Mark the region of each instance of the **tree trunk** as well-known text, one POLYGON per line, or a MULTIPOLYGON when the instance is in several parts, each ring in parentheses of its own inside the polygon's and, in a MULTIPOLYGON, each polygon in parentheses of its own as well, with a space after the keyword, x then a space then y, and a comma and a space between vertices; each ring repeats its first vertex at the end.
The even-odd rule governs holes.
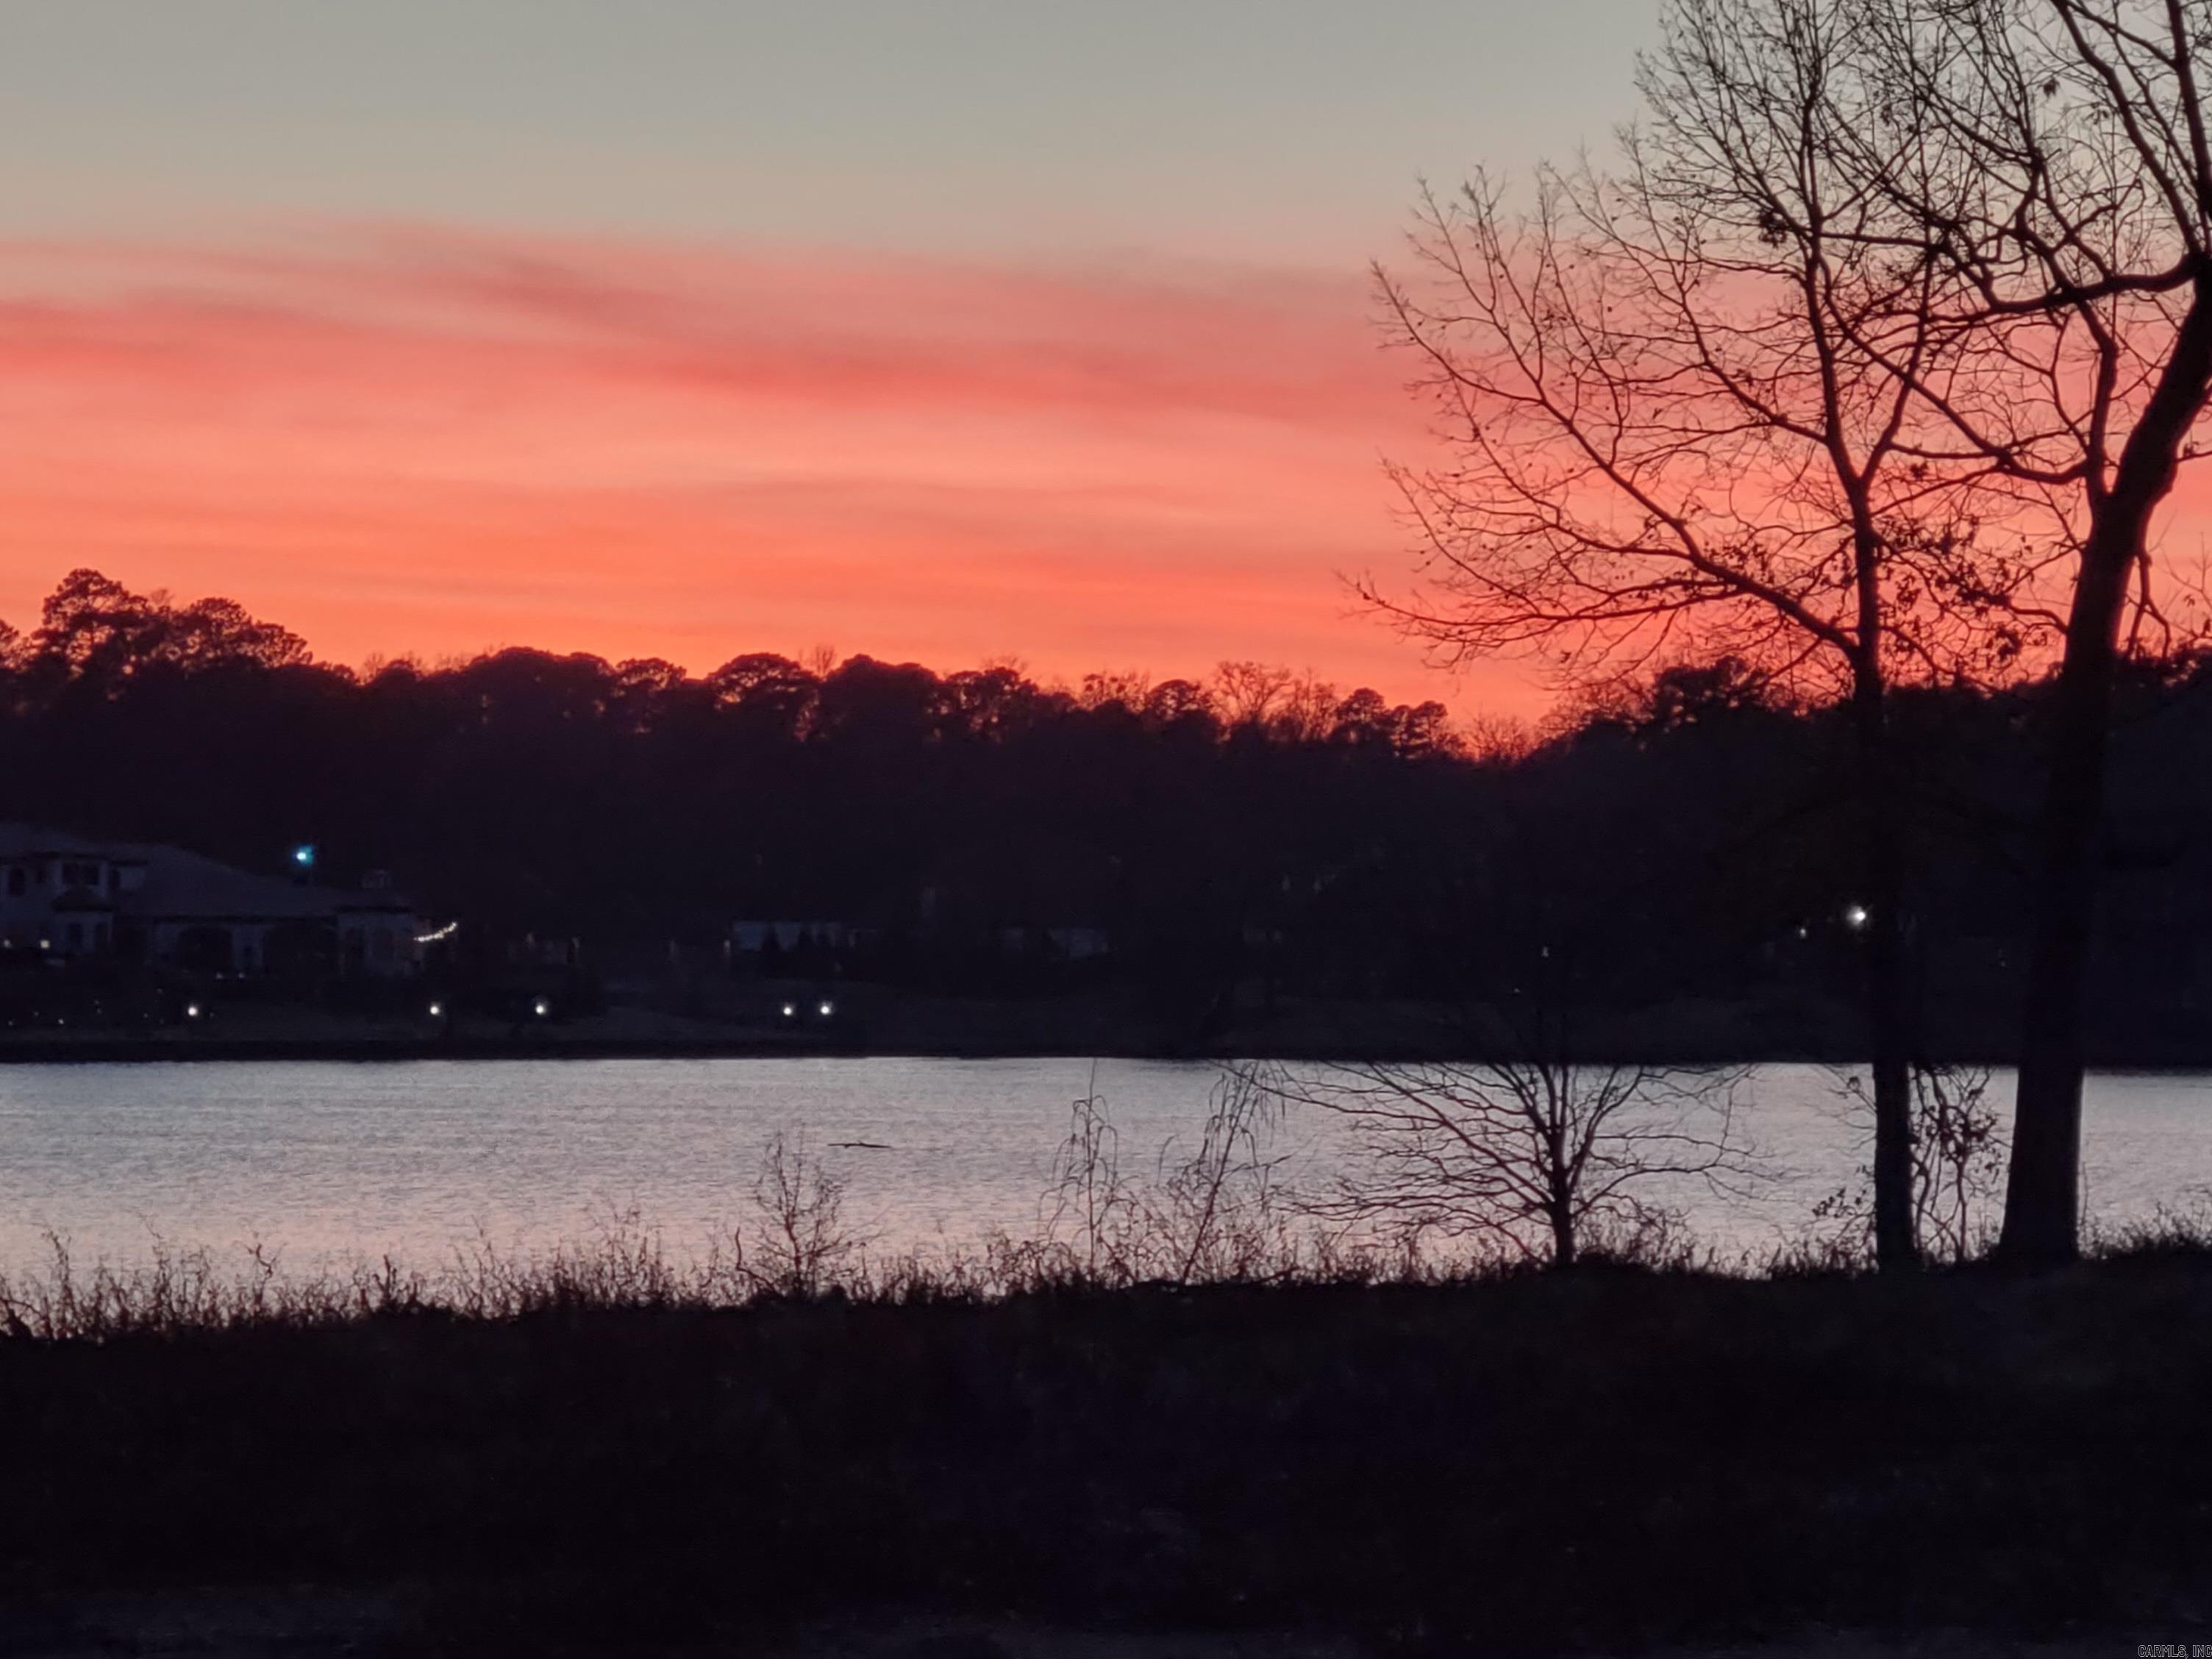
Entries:
POLYGON ((2053 694, 2049 769, 2041 813, 2036 910, 2000 1256, 2022 1267, 2053 1266, 2073 1259, 2078 1249, 2081 1100, 2084 1069, 2083 1006, 2095 886, 2097 832, 2102 812, 2107 738, 2119 617, 2124 605, 2130 561, 2098 557, 2098 537, 2093 532, 2069 619, 2064 662, 2053 694))
POLYGON ((1887 1273, 1909 1271, 1920 1265, 1914 1213, 1911 1104, 1910 1089, 1910 1000, 1905 981, 1903 852, 1881 653, 1881 536, 1862 489, 1852 498, 1859 640, 1853 670, 1851 711, 1856 762, 1865 943, 1865 1007, 1872 1057, 1875 1138, 1874 1159, 1875 1242, 1877 1269, 1887 1273))
POLYGON ((1863 678, 1852 698, 1861 769, 1864 878, 1866 1006, 1873 1068, 1875 1234, 1876 1265, 1883 1272, 1911 1270, 1919 1262, 1913 1214, 1909 997, 1905 972, 1902 854, 1881 690, 1879 681, 1863 678))
POLYGON ((1575 1265, 1577 1254, 1577 1243, 1575 1224, 1571 1212, 1565 1204, 1552 1205, 1549 1217, 1553 1239, 1552 1266, 1555 1268, 1566 1268, 1575 1265))
POLYGON ((2084 1003, 2112 696, 2129 581, 2144 550, 2150 517, 2172 486, 2181 450, 2212 386, 2212 267, 2201 267, 2172 349, 2149 400, 2126 441, 2109 491, 2094 501, 2068 621, 2062 666, 2052 691, 2048 775, 2042 808, 2035 920, 2000 1257, 2018 1267, 2062 1265, 2078 1255, 2081 1100, 2084 1064, 2084 1003))
POLYGON ((1919 1245, 1914 1222, 1913 1147, 1909 1043, 1909 1000, 1905 983, 1901 883, 1894 868, 1875 878, 1869 907, 1868 994, 1871 1025, 1875 1135, 1874 1158, 1875 1264, 1881 1272, 1909 1271, 1920 1266, 1919 1245))

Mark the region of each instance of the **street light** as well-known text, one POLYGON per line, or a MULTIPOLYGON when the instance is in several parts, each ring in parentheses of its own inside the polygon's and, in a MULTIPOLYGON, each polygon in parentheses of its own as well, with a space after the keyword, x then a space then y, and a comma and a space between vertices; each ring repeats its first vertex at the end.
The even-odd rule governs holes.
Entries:
POLYGON ((1843 914, 1843 919, 1846 926, 1855 931, 1863 929, 1868 925, 1871 914, 1863 904, 1854 902, 1846 907, 1843 914))

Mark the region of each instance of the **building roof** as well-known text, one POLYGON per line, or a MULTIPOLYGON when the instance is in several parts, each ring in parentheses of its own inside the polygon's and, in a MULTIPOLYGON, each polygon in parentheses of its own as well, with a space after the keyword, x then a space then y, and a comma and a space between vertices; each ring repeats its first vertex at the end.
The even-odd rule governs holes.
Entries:
POLYGON ((143 865, 147 872, 142 886, 125 896, 125 908, 149 920, 240 919, 279 920, 328 918, 342 911, 375 910, 408 911, 411 907, 388 890, 363 893, 241 870, 181 848, 156 844, 98 841, 31 825, 0 822, 0 860, 44 854, 102 859, 110 862, 143 865))
POLYGON ((246 872, 179 848, 132 844, 126 850, 144 857, 148 872, 143 886, 134 896, 134 908, 151 919, 219 918, 301 919, 326 917, 353 896, 338 890, 246 872))
POLYGON ((13 860, 40 855, 103 858, 112 856, 106 845, 70 833, 28 823, 0 821, 0 860, 13 860))

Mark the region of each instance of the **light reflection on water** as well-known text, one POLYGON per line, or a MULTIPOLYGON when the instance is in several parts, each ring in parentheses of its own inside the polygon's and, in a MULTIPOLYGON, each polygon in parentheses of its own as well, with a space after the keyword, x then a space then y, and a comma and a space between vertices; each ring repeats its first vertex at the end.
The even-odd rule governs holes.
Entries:
MULTIPOLYGON (((1093 1086, 1089 1060, 818 1059, 245 1063, 0 1066, 0 1270, 43 1261, 46 1229, 66 1234, 79 1260, 143 1261, 154 1238, 228 1253, 258 1239, 301 1269, 384 1253, 432 1267, 480 1234, 507 1249, 588 1238, 615 1213, 636 1212, 678 1251, 694 1252, 740 1216, 764 1139, 781 1129, 850 1179, 848 1217, 885 1248, 969 1243, 994 1227, 1030 1235, 1073 1100, 1093 1086)), ((1846 1182, 1864 1152, 1826 1067, 1771 1065, 1751 1075, 1739 1115, 1774 1174, 1754 1199, 1721 1198, 1696 1186, 1672 1194, 1700 1237, 1756 1250, 1802 1230, 1814 1202, 1846 1182)), ((2091 1079, 2084 1141, 2091 1214, 2117 1222, 2212 1196, 2212 1074, 2123 1074, 2091 1079)), ((1203 1116, 1214 1069, 1201 1064, 1103 1060, 1096 1066, 1127 1172, 1146 1175, 1173 1137, 1189 1137, 1203 1116)), ((1321 1184, 1346 1151, 1340 1126, 1310 1109, 1290 1118, 1279 1135, 1292 1184, 1321 1184)), ((2008 1113, 2010 1079, 2000 1076, 1992 1096, 2008 1113)))

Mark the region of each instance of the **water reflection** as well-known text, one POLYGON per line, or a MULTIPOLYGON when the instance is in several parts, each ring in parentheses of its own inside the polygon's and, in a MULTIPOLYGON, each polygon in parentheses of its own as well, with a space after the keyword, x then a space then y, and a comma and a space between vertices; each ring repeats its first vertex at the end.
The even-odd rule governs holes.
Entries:
MULTIPOLYGON (((586 1237, 617 1213, 645 1217, 677 1251, 697 1249, 739 1216, 763 1143, 775 1132, 797 1136, 850 1182, 848 1216, 884 1248, 967 1243, 993 1228, 1030 1233, 1072 1101, 1094 1086, 1091 1060, 823 1059, 0 1066, 0 1267, 42 1259, 46 1228, 66 1234, 80 1260, 141 1261, 154 1237, 228 1252, 257 1239, 301 1269, 384 1253, 434 1266, 479 1236, 515 1249, 586 1237)), ((1826 1068, 1776 1065, 1753 1074, 1743 1119, 1774 1176, 1754 1197, 1723 1197, 1694 1186, 1672 1195, 1701 1237, 1754 1250, 1791 1235, 1865 1156, 1826 1068)), ((2094 1078, 2087 1103, 2086 1158, 2091 1214, 2111 1222, 2212 1195, 2212 1075, 2130 1075, 2094 1078)), ((1110 1109, 1125 1169, 1147 1174, 1165 1147, 1196 1130, 1215 1072, 1206 1065, 1103 1060, 1094 1085, 1110 1109)), ((1311 1112, 1293 1115, 1282 1130, 1292 1183, 1325 1183, 1346 1151, 1340 1127, 1311 1112)))

